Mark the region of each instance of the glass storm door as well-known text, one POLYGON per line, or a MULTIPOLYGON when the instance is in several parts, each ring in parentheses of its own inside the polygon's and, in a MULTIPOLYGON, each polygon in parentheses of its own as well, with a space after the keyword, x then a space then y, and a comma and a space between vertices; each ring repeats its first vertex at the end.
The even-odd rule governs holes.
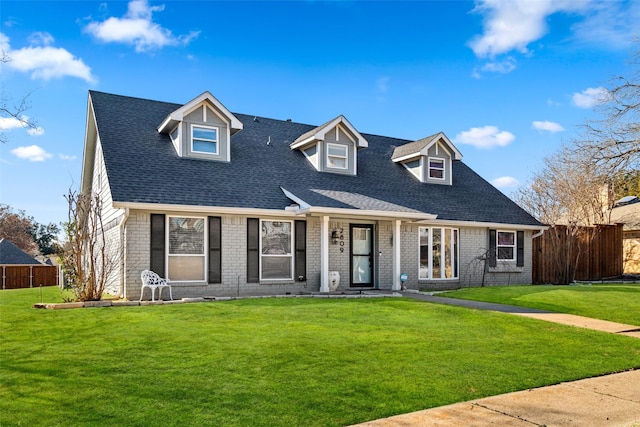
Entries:
POLYGON ((350 225, 351 259, 351 287, 373 287, 373 225, 350 225))

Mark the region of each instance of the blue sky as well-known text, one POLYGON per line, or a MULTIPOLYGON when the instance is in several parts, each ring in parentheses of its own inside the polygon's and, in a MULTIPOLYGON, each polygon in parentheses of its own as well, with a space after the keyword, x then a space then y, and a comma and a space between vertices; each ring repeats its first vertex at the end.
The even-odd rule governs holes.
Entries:
POLYGON ((592 104, 611 77, 630 74, 629 61, 640 44, 640 2, 579 0, 388 1, 234 1, 3 1, 0 5, 0 47, 10 61, 0 65, 2 96, 7 106, 29 93, 30 108, 24 113, 38 124, 38 129, 25 129, 7 117, 0 117, 0 129, 6 142, 0 145, 0 202, 22 210, 42 223, 66 221, 67 210, 63 194, 80 183, 88 89, 184 104, 207 89, 232 111, 318 125, 342 113, 361 132, 416 140, 443 130, 462 152, 464 162, 508 195, 529 181, 544 157, 578 135, 578 126, 594 114, 592 104))

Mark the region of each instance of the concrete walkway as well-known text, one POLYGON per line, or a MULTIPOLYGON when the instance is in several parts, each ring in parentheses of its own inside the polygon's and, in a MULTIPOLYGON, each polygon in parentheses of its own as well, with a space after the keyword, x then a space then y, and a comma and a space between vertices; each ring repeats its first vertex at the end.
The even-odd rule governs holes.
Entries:
POLYGON ((423 293, 404 292, 403 296, 430 302, 434 303, 457 306, 481 310, 486 310, 512 314, 573 326, 640 338, 640 326, 631 325, 574 315, 516 306, 444 297, 423 293))
MULTIPOLYGON (((485 427, 490 426, 521 427, 544 426, 640 427, 640 370, 626 372, 500 395, 391 417, 357 425, 363 427, 391 427, 432 426, 443 427, 466 426, 485 427)), ((578 316, 522 307, 443 297, 430 294, 406 292, 404 296, 429 302, 506 313, 574 326, 640 338, 640 327, 578 316)))

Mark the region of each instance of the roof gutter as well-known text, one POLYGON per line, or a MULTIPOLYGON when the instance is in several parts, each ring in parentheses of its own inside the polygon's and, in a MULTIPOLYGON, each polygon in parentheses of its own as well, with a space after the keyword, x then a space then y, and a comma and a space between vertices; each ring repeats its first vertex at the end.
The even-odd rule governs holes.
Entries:
POLYGON ((157 212, 196 213, 227 214, 268 216, 277 215, 296 216, 301 215, 294 211, 287 209, 271 209, 249 208, 228 207, 214 206, 188 205, 167 204, 153 203, 129 202, 113 202, 114 208, 127 208, 127 209, 157 212))
POLYGON ((460 227, 484 227, 501 229, 500 228, 510 229, 540 231, 538 232, 542 233, 550 227, 543 225, 536 225, 516 224, 504 223, 490 222, 468 221, 436 219, 437 220, 415 221, 420 224, 431 225, 448 225, 460 227))
POLYGON ((420 212, 383 211, 377 210, 352 209, 340 208, 316 207, 309 207, 307 208, 300 208, 296 210, 298 213, 307 215, 316 216, 326 215, 339 216, 370 217, 388 218, 414 220, 435 220, 437 215, 420 212))

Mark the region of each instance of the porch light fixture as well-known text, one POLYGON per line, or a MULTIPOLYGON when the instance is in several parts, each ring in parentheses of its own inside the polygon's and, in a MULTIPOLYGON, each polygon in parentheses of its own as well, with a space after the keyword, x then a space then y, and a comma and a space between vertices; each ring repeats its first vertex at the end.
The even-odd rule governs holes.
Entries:
POLYGON ((337 230, 333 230, 331 234, 331 241, 333 245, 337 245, 338 243, 339 238, 338 236, 338 232, 337 230))

